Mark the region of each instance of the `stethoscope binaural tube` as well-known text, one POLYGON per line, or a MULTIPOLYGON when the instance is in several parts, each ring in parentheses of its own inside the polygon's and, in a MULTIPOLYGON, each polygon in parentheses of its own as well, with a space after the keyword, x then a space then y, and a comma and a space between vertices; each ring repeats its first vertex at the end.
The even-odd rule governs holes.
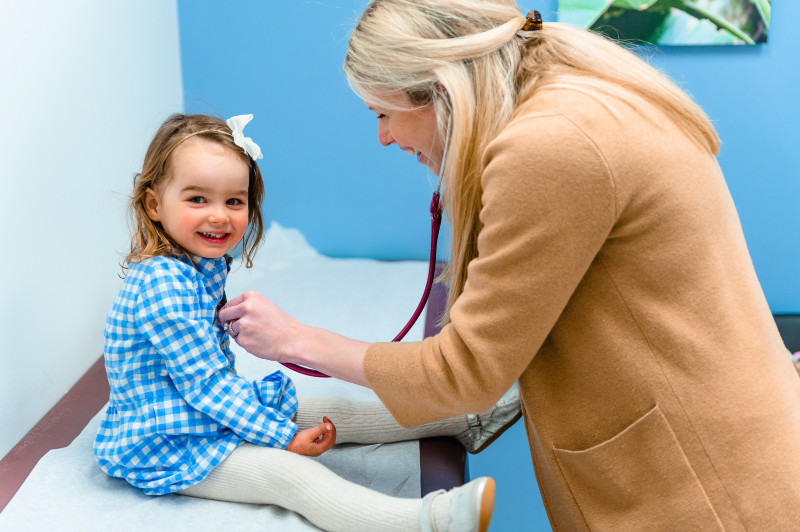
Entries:
MULTIPOLYGON (((408 322, 392 341, 395 342, 399 341, 404 337, 417 321, 429 298, 432 289, 435 273, 436 260, 438 237, 441 225, 442 217, 442 209, 440 203, 440 194, 439 187, 433 194, 430 206, 431 222, 431 239, 429 265, 428 275, 426 285, 421 299, 414 313, 408 322)), ((310 368, 290 363, 281 363, 286 367, 301 374, 314 377, 327 378, 328 375, 310 368)))
MULTIPOLYGON (((401 340, 413 326, 419 317, 429 298, 435 274, 436 256, 438 238, 442 216, 442 208, 440 204, 440 192, 444 173, 445 163, 450 141, 453 116, 449 113, 442 157, 438 174, 439 178, 436 190, 433 195, 430 207, 431 221, 431 240, 428 277, 422 297, 414 313, 408 323, 392 341, 396 342, 401 340)), ((330 377, 324 373, 299 365, 288 363, 281 363, 286 367, 304 375, 316 377, 330 377)))

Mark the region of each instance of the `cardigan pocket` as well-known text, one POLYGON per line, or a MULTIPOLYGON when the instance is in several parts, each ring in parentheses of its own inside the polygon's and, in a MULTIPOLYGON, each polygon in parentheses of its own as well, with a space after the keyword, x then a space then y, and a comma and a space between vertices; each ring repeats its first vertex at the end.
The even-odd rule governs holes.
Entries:
POLYGON ((659 408, 655 407, 612 438, 588 449, 576 451, 554 448, 556 460, 589 529, 601 531, 610 530, 695 530, 710 531, 723 529, 700 482, 684 454, 674 433, 659 408))

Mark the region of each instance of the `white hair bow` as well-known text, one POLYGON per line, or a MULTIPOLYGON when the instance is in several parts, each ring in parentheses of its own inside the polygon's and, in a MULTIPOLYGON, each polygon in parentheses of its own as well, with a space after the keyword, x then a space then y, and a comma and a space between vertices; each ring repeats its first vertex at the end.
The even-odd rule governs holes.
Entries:
POLYGON ((246 124, 250 122, 254 117, 251 113, 246 115, 239 115, 229 118, 226 122, 232 131, 234 143, 239 146, 254 160, 263 158, 260 147, 249 137, 244 137, 243 130, 246 124))

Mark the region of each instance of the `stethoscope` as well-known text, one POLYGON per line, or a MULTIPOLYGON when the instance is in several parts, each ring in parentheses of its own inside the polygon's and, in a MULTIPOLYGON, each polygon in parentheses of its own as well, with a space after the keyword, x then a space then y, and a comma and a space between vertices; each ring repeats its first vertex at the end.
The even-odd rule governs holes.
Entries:
MULTIPOLYGON (((440 184, 433 194, 430 206, 431 224, 431 234, 429 267, 426 285, 422 296, 416 309, 408 322, 392 341, 397 342, 403 339, 416 322, 421 314, 429 298, 432 289, 435 273, 438 237, 442 219, 442 209, 440 203, 440 184)), ((326 378, 328 375, 310 368, 290 363, 280 363, 291 370, 308 376, 326 378)))
MULTIPOLYGON (((435 272, 438 237, 442 219, 442 208, 440 204, 440 194, 445 163, 452 124, 452 114, 448 120, 448 124, 440 167, 437 187, 433 194, 430 206, 431 224, 431 232, 429 266, 426 286, 417 308, 408 322, 391 342, 398 342, 403 338, 417 321, 429 298, 432 289, 435 272)), ((280 363, 286 367, 304 375, 323 378, 330 376, 310 368, 290 363, 280 363)))

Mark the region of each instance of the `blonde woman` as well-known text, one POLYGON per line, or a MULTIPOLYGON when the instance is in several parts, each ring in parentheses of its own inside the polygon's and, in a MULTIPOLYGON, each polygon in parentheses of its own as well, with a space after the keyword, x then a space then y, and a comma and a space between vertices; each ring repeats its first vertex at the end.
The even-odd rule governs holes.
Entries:
POLYGON ((717 134, 702 110, 669 80, 627 50, 595 34, 521 14, 512 0, 373 0, 353 30, 344 67, 351 84, 377 116, 379 141, 410 152, 440 176, 452 233, 449 299, 441 333, 422 342, 368 344, 300 324, 257 293, 248 292, 232 300, 219 316, 230 323, 237 342, 257 356, 314 367, 339 378, 371 387, 401 425, 411 426, 488 408, 517 379, 537 481, 554 530, 790 530, 800 520, 800 382, 787 356, 749 258, 737 214, 714 155, 720 150, 717 134))

